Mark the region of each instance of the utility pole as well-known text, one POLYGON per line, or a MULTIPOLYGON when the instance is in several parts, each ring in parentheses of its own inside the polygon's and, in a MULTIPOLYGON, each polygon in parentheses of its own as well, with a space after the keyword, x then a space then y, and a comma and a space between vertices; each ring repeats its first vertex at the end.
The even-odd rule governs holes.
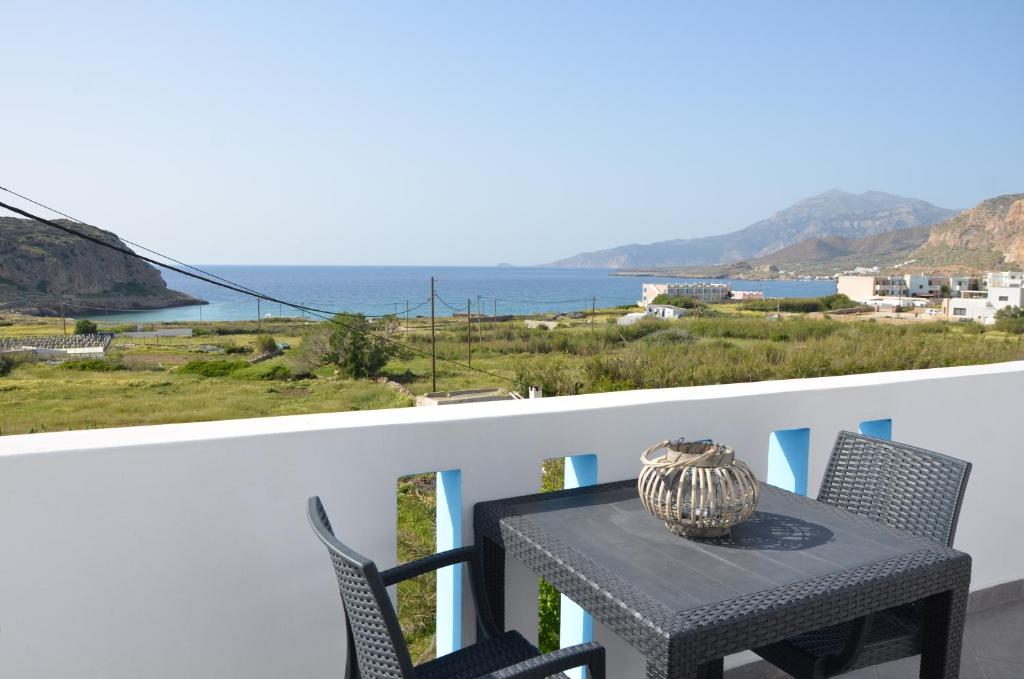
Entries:
POLYGON ((432 392, 437 392, 436 379, 436 346, 435 323, 435 280, 433 276, 431 278, 431 295, 430 299, 431 317, 431 339, 432 379, 432 392))
POLYGON ((471 299, 467 297, 467 323, 468 321, 467 332, 468 360, 468 364, 471 368, 472 362, 472 320, 471 299))
POLYGON ((496 323, 497 313, 497 306, 498 298, 496 297, 494 298, 493 307, 493 319, 496 323))
POLYGON ((592 326, 596 327, 596 296, 592 296, 592 311, 591 322, 592 326))
POLYGON ((482 296, 478 294, 477 297, 477 311, 478 333, 478 338, 481 343, 483 339, 482 334, 482 296))
POLYGON ((262 334, 261 331, 261 310, 260 305, 261 299, 257 296, 257 312, 258 330, 258 334, 262 334))
POLYGON ((407 299, 405 303, 406 308, 405 315, 405 328, 408 333, 409 329, 409 302, 407 299))
POLYGON ((66 322, 64 302, 61 299, 61 312, 63 332, 64 336, 68 335, 67 334, 66 322))

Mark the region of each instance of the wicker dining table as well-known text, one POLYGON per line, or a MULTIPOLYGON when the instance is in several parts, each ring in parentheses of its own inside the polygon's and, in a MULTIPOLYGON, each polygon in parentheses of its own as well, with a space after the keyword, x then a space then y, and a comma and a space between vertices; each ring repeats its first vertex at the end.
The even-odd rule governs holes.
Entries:
POLYGON ((504 628, 506 553, 552 584, 643 655, 648 679, 709 679, 721 676, 723 656, 813 631, 902 604, 918 602, 924 607, 923 647, 920 676, 925 679, 957 678, 972 559, 966 554, 817 501, 762 484, 757 512, 725 538, 694 540, 675 535, 642 508, 634 479, 576 489, 477 503, 474 508, 474 533, 483 553, 483 585, 491 615, 499 628, 504 628))

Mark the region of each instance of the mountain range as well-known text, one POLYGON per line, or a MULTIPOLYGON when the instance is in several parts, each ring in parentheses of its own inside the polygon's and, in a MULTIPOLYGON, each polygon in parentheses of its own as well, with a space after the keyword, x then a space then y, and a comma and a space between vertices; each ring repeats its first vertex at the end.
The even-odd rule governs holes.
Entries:
POLYGON ((633 244, 580 254, 553 262, 547 266, 574 268, 604 268, 619 269, 717 264, 762 258, 808 239, 835 237, 855 239, 906 229, 932 226, 956 215, 958 211, 936 206, 920 199, 903 197, 878 191, 855 194, 834 189, 799 201, 767 218, 741 229, 726 234, 688 239, 677 239, 646 244, 633 244))

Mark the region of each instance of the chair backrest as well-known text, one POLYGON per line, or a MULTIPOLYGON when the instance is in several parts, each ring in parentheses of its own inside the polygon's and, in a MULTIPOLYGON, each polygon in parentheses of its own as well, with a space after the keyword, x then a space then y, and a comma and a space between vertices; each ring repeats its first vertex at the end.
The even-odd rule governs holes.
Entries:
POLYGON ((964 494, 972 465, 968 462, 912 446, 843 431, 838 435, 819 490, 818 500, 850 511, 948 546, 952 546, 964 494))
POLYGON ((321 501, 317 496, 308 499, 308 518, 314 530, 329 552, 337 578, 347 621, 350 642, 349 653, 355 651, 357 675, 360 679, 380 679, 413 678, 413 668, 394 608, 375 564, 341 543, 335 536, 321 501))

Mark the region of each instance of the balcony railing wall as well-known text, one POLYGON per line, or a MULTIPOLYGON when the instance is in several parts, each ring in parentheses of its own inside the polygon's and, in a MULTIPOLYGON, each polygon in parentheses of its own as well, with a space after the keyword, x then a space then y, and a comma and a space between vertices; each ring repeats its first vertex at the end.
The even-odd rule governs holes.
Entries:
MULTIPOLYGON (((320 494, 343 541, 388 567, 396 560, 396 479, 411 473, 459 470, 447 476, 441 516, 443 542, 471 541, 474 502, 537 491, 543 459, 586 455, 568 477, 583 482, 604 481, 636 476, 640 450, 668 436, 709 437, 732 444, 762 479, 815 493, 836 431, 864 426, 868 431, 971 460, 975 465, 961 520, 956 546, 974 555, 975 588, 1024 578, 1024 514, 1018 510, 1024 461, 1018 401, 1024 385, 1024 363, 619 393, 522 401, 0 437, 0 676, 11 677, 339 677, 344 660, 343 621, 329 560, 305 521, 305 498, 320 494)), ((536 579, 517 566, 509 565, 508 624, 536 637, 536 579)), ((609 647, 609 676, 636 676, 638 657, 595 624, 594 636, 609 647)), ((441 578, 440 619, 449 626, 461 619, 448 603, 460 591, 458 580, 441 578)), ((442 629, 442 646, 472 641, 472 618, 464 602, 461 629, 442 629)), ((572 625, 585 623, 581 616, 566 616, 572 625)))

